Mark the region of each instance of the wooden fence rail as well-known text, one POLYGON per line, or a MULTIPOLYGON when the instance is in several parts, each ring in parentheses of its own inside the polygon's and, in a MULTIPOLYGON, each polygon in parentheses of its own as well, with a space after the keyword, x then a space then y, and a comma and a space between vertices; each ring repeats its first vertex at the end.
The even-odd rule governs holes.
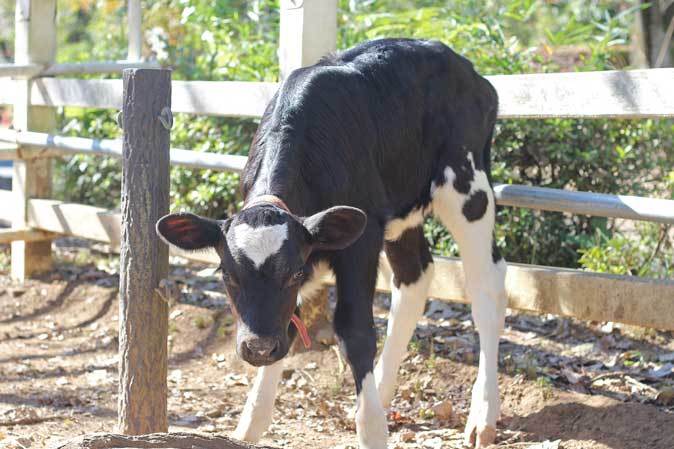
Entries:
MULTIPOLYGON (((674 280, 657 280, 628 276, 612 275, 560 268, 517 264, 509 264, 506 284, 510 308, 537 313, 549 313, 589 320, 614 321, 662 329, 674 330, 674 280)), ((121 213, 97 207, 51 200, 34 199, 29 201, 28 224, 34 228, 59 234, 87 239, 109 244, 112 251, 119 252, 121 213)), ((456 302, 467 302, 463 288, 463 275, 461 262, 455 258, 435 257, 435 278, 431 285, 429 296, 438 299, 456 302)), ((219 258, 214 251, 185 252, 171 247, 171 254, 215 266, 219 265, 219 258)), ((390 280, 391 272, 386 259, 382 254, 377 290, 390 293, 390 280)), ((333 280, 326 277, 325 282, 332 286, 333 280)), ((0 193, 0 203, 8 200, 0 193)))
MULTIPOLYGON (((499 94, 499 119, 525 118, 653 118, 674 116, 674 97, 671 93, 671 86, 674 81, 674 68, 644 70, 514 75, 503 75, 486 77, 493 83, 499 94)), ((260 117, 278 87, 277 83, 257 82, 210 81, 174 81, 172 87, 173 91, 172 106, 174 112, 220 116, 260 117)), ((32 105, 39 106, 65 107, 69 106, 111 109, 121 109, 121 80, 96 80, 40 78, 32 81, 31 96, 32 105)), ((0 103, 13 103, 12 85, 15 81, 0 78, 0 103)))

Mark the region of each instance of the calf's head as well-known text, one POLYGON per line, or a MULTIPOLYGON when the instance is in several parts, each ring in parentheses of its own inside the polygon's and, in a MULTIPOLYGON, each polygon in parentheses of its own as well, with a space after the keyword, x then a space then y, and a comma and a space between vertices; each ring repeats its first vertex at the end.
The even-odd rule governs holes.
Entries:
POLYGON ((197 250, 211 247, 216 250, 221 260, 220 268, 222 272, 225 286, 237 318, 237 354, 253 366, 269 365, 284 357, 296 332, 290 321, 296 309, 299 289, 311 272, 312 267, 307 263, 312 252, 345 249, 360 237, 366 224, 366 214, 359 209, 343 206, 334 207, 305 218, 299 218, 271 204, 261 204, 243 210, 227 220, 214 220, 187 213, 170 214, 160 219, 156 224, 157 234, 168 243, 186 250, 197 250))

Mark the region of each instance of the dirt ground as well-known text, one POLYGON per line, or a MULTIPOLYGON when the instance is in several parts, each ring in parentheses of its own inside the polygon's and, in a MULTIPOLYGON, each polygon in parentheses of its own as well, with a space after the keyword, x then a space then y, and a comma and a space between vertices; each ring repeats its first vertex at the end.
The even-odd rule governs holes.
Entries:
MULTIPOLYGON (((530 316, 511 313, 507 319, 507 328, 501 344, 500 375, 503 408, 497 447, 552 449, 674 449, 674 340, 671 333, 623 327, 609 323, 583 323, 551 316, 530 316)), ((58 241, 56 270, 40 279, 17 286, 5 273, 0 280, 0 447, 44 447, 63 438, 96 431, 113 431, 116 423, 117 369, 117 260, 74 240, 58 241)), ((177 301, 171 305, 170 320, 169 412, 171 429, 226 434, 232 431, 243 406, 248 386, 255 371, 236 358, 233 349, 234 324, 218 281, 206 267, 172 265, 172 278, 176 283, 177 301)), ((468 307, 430 301, 403 365, 398 393, 389 415, 391 448, 461 448, 461 428, 466 416, 471 384, 476 373, 478 345, 468 307)), ((349 370, 341 364, 334 346, 317 345, 320 349, 289 356, 271 428, 263 442, 283 448, 356 448, 354 425, 347 416, 356 398, 349 370)), ((376 316, 379 335, 385 334, 388 297, 377 298, 376 316)))

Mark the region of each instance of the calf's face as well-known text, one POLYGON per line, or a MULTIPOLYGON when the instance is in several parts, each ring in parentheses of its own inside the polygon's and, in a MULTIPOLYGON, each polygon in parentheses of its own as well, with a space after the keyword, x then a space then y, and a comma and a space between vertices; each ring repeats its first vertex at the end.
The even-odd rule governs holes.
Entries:
POLYGON ((197 250, 211 247, 216 250, 221 260, 220 268, 222 272, 225 286, 237 318, 237 352, 242 359, 255 366, 270 365, 285 356, 297 331, 290 321, 298 306, 297 300, 300 287, 311 273, 312 267, 306 263, 313 252, 344 249, 356 241, 362 233, 366 224, 366 215, 359 209, 343 206, 334 207, 305 218, 296 217, 273 205, 261 204, 244 210, 226 220, 214 220, 187 213, 170 214, 160 219, 156 224, 157 234, 168 243, 186 250, 197 250))

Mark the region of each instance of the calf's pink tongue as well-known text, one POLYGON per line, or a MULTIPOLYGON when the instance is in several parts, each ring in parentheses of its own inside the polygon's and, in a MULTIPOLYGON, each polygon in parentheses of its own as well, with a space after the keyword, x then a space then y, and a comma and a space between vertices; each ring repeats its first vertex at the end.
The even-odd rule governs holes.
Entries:
POLYGON ((291 322, 294 324, 303 343, 303 344, 307 350, 311 347, 311 341, 306 327, 300 318, 294 313, 291 318, 291 322))

